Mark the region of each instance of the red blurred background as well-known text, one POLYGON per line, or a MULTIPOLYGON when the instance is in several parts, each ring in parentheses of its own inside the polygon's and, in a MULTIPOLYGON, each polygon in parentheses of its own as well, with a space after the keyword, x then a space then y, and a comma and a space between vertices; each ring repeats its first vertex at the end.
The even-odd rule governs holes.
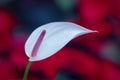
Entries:
POLYGON ((46 23, 57 21, 70 21, 80 25, 89 29, 96 30, 99 32, 97 33, 93 33, 84 35, 76 38, 69 43, 61 50, 56 54, 51 57, 41 61, 35 62, 32 65, 29 73, 28 80, 120 80, 120 25, 120 0, 43 0, 45 1, 39 0, 0 0, 0 80, 22 80, 23 74, 28 61, 28 59, 24 51, 24 45, 26 40, 32 31, 36 28, 46 23))

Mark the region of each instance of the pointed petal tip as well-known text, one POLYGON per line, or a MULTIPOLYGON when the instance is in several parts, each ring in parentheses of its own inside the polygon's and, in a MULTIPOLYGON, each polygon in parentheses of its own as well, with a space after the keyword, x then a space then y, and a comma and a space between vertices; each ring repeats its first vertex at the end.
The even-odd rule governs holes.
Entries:
POLYGON ((99 33, 97 30, 92 30, 92 32, 96 32, 99 33))
POLYGON ((94 30, 91 32, 100 33, 98 32, 100 31, 94 30))
POLYGON ((89 30, 88 33, 95 33, 93 32, 100 33, 96 30, 89 30))

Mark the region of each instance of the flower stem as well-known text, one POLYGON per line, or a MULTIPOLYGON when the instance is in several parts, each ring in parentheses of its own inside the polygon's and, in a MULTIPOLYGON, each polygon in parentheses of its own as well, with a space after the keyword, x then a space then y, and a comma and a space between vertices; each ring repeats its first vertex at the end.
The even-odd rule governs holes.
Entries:
POLYGON ((28 73, 32 64, 33 63, 29 61, 27 65, 24 73, 23 80, 27 80, 28 73))

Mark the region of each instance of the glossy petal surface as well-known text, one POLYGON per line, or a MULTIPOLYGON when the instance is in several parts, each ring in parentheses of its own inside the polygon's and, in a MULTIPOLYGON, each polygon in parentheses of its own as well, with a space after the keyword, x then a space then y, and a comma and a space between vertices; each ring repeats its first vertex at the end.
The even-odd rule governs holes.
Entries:
POLYGON ((41 60, 47 58, 51 56, 61 49, 70 41, 74 38, 78 36, 92 32, 95 32, 91 30, 90 30, 76 24, 69 22, 54 22, 50 23, 43 25, 39 27, 34 31, 32 33, 29 37, 27 41, 26 42, 25 47, 25 51, 28 57, 29 57, 29 61, 36 61, 41 60), (37 55, 33 56, 32 55, 33 53, 32 52, 36 44, 36 43, 43 32, 44 30, 45 32, 45 33, 41 43, 40 42, 39 48, 37 45, 37 52, 35 54, 37 55))

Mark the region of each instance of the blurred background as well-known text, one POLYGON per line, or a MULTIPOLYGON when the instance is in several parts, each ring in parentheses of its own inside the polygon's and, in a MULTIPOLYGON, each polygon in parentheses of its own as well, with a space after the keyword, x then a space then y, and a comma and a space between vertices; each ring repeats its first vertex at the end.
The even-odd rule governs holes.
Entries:
POLYGON ((28 80, 120 80, 120 0, 0 0, 0 80, 22 80, 24 71, 26 67, 28 61, 28 57, 25 55, 24 48, 25 41, 33 30, 42 25, 50 22, 61 21, 69 21, 77 24, 92 30, 96 30, 100 33, 93 33, 84 35, 76 38, 69 43, 61 50, 58 53, 51 57, 41 61, 35 62, 32 65, 29 73, 28 80))

